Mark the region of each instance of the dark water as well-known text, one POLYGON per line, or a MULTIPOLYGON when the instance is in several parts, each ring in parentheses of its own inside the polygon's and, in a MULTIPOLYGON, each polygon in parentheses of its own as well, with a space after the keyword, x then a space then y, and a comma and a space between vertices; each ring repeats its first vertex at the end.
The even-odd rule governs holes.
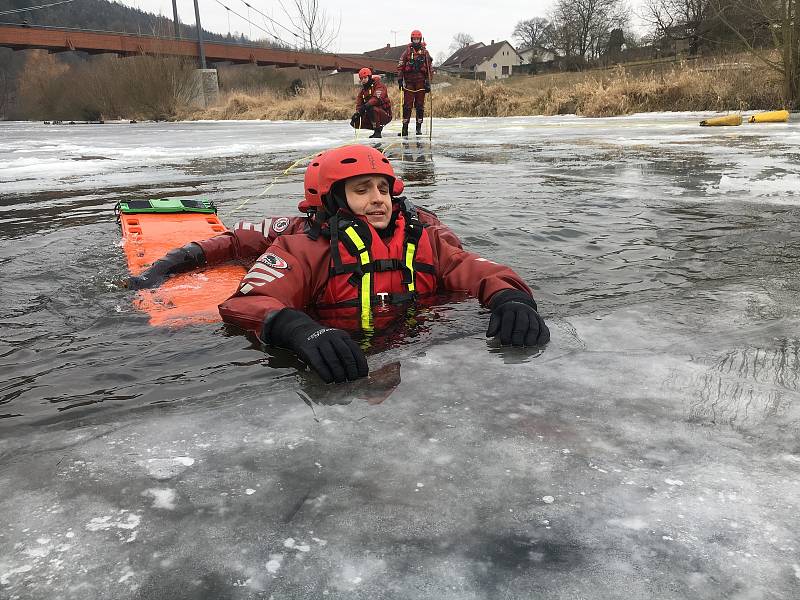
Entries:
POLYGON ((117 283, 126 273, 112 206, 119 200, 175 195, 214 199, 225 222, 294 213, 301 192, 302 168, 280 175, 294 161, 350 139, 341 123, 223 123, 63 126, 0 123, 0 524, 0 597, 265 598, 337 597, 346 598, 792 598, 800 596, 800 561, 798 557, 800 317, 800 128, 795 124, 699 130, 695 114, 592 120, 574 118, 458 119, 438 124, 433 144, 387 138, 383 143, 415 202, 434 209, 472 251, 515 268, 532 286, 554 338, 542 354, 495 348, 482 337, 489 318, 474 300, 447 302, 424 313, 421 323, 384 338, 370 356, 370 381, 326 387, 285 354, 264 352, 220 324, 171 330, 152 328, 117 283))

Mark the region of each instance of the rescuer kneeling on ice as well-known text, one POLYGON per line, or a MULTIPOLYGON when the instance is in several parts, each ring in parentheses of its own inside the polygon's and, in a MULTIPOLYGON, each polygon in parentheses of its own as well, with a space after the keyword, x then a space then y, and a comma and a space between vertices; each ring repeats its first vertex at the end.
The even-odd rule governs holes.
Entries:
POLYGON ((381 132, 384 126, 392 120, 391 103, 387 89, 378 75, 373 75, 370 69, 365 67, 360 70, 358 75, 362 86, 358 94, 356 102, 356 110, 351 119, 351 126, 358 129, 370 129, 375 130, 369 138, 382 138, 381 132))
POLYGON ((314 223, 305 233, 280 236, 242 279, 238 291, 219 307, 224 321, 254 333, 264 344, 291 349, 327 382, 353 380, 369 374, 365 354, 345 330, 317 323, 304 310, 315 310, 325 322, 371 330, 380 320, 382 306, 412 304, 441 290, 469 292, 492 310, 486 337, 498 336, 503 345, 526 346, 542 345, 549 341, 550 332, 537 311, 537 306, 527 285, 512 270, 459 248, 458 240, 447 230, 435 225, 423 226, 414 209, 394 200, 391 193, 396 176, 386 156, 369 146, 354 145, 328 151, 319 158, 317 189, 322 206, 316 213, 314 223))

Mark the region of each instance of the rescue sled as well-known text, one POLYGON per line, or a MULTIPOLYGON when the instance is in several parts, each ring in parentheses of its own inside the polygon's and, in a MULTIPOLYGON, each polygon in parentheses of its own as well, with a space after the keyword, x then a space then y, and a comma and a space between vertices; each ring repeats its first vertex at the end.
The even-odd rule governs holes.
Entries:
POLYGON ((775 111, 771 111, 759 113, 750 117, 748 121, 750 123, 771 123, 788 122, 789 118, 789 110, 777 110, 775 111))
MULTIPOLYGON (((123 247, 131 274, 136 276, 151 264, 171 250, 193 241, 207 239, 228 230, 218 217, 213 203, 201 200, 177 199, 152 199, 118 203, 115 209, 122 231, 123 247)), ((217 306, 234 293, 246 270, 239 265, 223 265, 169 277, 160 287, 137 291, 134 303, 135 308, 148 314, 152 326, 180 326, 192 323, 212 323, 221 321, 217 306)))
POLYGON ((700 122, 700 126, 738 126, 742 124, 742 118, 740 114, 731 114, 724 116, 716 117, 704 120, 700 122))

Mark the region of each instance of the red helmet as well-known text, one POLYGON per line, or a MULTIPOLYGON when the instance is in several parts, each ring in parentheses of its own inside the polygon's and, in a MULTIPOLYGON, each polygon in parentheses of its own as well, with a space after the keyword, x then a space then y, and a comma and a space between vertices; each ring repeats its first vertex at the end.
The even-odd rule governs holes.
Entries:
POLYGON ((392 196, 395 197, 399 196, 403 193, 404 189, 404 182, 398 176, 394 182, 392 192, 392 196))
POLYGON ((305 199, 298 204, 298 211, 307 213, 322 206, 321 197, 318 190, 319 171, 322 158, 325 152, 321 152, 314 157, 306 170, 304 178, 304 191, 305 199))
POLYGON ((361 69, 360 69, 358 73, 359 80, 360 79, 364 79, 362 78, 368 77, 368 78, 372 76, 372 72, 370 68, 365 67, 361 69))
POLYGON ((328 151, 320 162, 317 189, 324 205, 335 183, 354 177, 362 175, 383 175, 389 180, 390 188, 393 192, 397 178, 391 165, 386 157, 379 151, 371 146, 357 145, 350 145, 328 151))
POLYGON ((411 32, 410 37, 413 42, 414 37, 415 38, 420 38, 421 41, 423 37, 423 36, 421 31, 416 29, 411 32))

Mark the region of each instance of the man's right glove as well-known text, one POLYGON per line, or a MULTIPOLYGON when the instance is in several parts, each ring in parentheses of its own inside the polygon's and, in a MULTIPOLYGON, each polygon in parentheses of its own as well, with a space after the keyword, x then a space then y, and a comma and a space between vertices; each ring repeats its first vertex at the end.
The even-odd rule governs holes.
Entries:
POLYGON ((367 376, 369 371, 365 355, 350 335, 340 329, 324 327, 302 312, 293 309, 285 308, 266 320, 262 332, 263 340, 270 344, 291 349, 318 374, 326 383, 350 381, 367 376))
POLYGON ((350 121, 351 125, 351 126, 355 128, 361 116, 359 112, 355 112, 352 116, 350 121))
POLYGON ((174 249, 159 259, 137 276, 130 277, 127 282, 127 287, 135 290, 159 286, 169 275, 189 271, 205 265, 206 259, 201 247, 195 243, 190 243, 182 247, 174 249))
POLYGON ((530 295, 520 290, 508 289, 497 293, 492 297, 489 306, 492 311, 486 337, 492 337, 499 336, 502 345, 525 346, 545 345, 550 340, 550 331, 537 311, 537 305, 530 295))
POLYGON ((399 89, 402 91, 404 87, 404 81, 401 77, 398 81, 399 89))

